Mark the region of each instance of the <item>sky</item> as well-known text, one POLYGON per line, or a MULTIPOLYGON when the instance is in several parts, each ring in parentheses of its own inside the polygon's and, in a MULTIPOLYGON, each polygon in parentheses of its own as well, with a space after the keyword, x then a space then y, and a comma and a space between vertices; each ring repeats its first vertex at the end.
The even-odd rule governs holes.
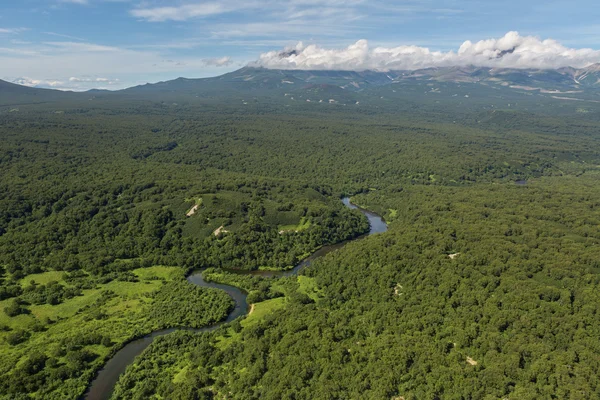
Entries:
POLYGON ((181 77, 196 78, 220 75, 249 64, 275 68, 333 69, 416 69, 420 67, 470 64, 494 67, 524 67, 554 68, 569 65, 581 67, 600 61, 600 10, 595 1, 510 0, 500 1, 447 0, 396 1, 382 0, 209 0, 0 0, 0 79, 27 85, 68 90, 85 90, 93 88, 116 89, 181 77))

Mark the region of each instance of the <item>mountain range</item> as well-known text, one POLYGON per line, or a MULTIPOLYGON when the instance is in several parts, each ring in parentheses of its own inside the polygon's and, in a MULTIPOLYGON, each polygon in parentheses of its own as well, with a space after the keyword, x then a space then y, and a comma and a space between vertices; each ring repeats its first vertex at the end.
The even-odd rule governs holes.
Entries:
POLYGON ((64 92, 41 88, 32 88, 0 81, 0 104, 13 104, 49 101, 62 98, 107 97, 120 95, 128 97, 150 97, 175 95, 208 98, 220 98, 241 97, 239 101, 246 102, 246 97, 251 98, 282 96, 290 100, 300 100, 310 102, 341 103, 345 104, 393 96, 392 93, 444 94, 451 97, 467 97, 480 91, 488 97, 503 97, 514 95, 537 95, 547 98, 566 101, 600 102, 600 63, 584 68, 539 69, 487 68, 470 66, 429 68, 411 71, 332 71, 278 70, 250 67, 245 67, 218 77, 195 79, 180 78, 168 81, 142 85, 116 91, 94 90, 82 93, 64 92))
POLYGON ((155 90, 177 90, 204 87, 208 88, 216 84, 223 86, 235 85, 240 90, 255 88, 283 89, 301 85, 334 85, 342 89, 356 92, 375 87, 407 82, 436 82, 475 83, 511 87, 516 89, 550 91, 572 91, 588 89, 600 90, 600 64, 595 64, 583 69, 565 68, 554 70, 541 69, 487 68, 470 66, 466 67, 446 67, 430 68, 411 71, 390 71, 386 72, 372 71, 334 71, 312 70, 274 70, 262 68, 247 67, 215 78, 193 79, 180 78, 176 80, 134 87, 124 90, 130 92, 148 89, 155 90))

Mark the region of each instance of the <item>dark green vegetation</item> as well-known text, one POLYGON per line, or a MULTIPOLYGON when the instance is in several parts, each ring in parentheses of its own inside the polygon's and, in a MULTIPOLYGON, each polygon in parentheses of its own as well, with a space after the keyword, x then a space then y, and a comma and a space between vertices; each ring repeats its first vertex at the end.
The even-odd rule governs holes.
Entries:
MULTIPOLYGON (((56 94, 12 92, 14 102, 0 108, 0 353, 0 393, 6 398, 77 398, 108 356, 130 339, 167 326, 207 326, 224 318, 232 304, 224 293, 192 287, 183 280, 185 270, 212 266, 206 277, 246 289, 256 310, 246 318, 207 334, 180 332, 159 338, 123 375, 114 398, 199 398, 324 399, 333 398, 478 399, 597 398, 600 394, 599 336, 600 242, 600 108, 595 102, 565 102, 463 83, 441 82, 448 97, 431 98, 429 83, 408 80, 397 87, 373 85, 368 91, 334 91, 360 101, 360 105, 309 103, 300 95, 275 97, 266 75, 236 91, 232 83, 219 93, 185 80, 113 94, 56 94), (318 261, 299 278, 269 279, 231 274, 223 269, 288 269, 320 246, 358 236, 369 229, 360 213, 344 209, 338 198, 352 193, 354 202, 382 214, 390 224, 389 232, 354 242, 318 261), (501 98, 490 108, 491 92, 524 102, 516 110, 501 98), (460 88, 462 100, 450 96, 460 88)), ((299 90, 322 96, 333 87, 311 86, 299 90)))
POLYGON ((316 302, 288 300, 285 308, 273 312, 258 325, 242 330, 239 338, 223 347, 220 336, 199 339, 203 344, 177 344, 178 338, 164 338, 123 378, 122 385, 148 376, 155 387, 126 392, 130 398, 156 393, 206 391, 207 387, 219 393, 236 393, 235 398, 394 398, 510 398, 521 399, 558 398, 596 398, 600 392, 598 376, 600 285, 600 232, 600 206, 595 192, 600 174, 595 173, 576 178, 543 178, 525 187, 510 185, 484 185, 468 188, 410 186, 399 194, 376 192, 355 197, 357 201, 375 207, 395 207, 385 212, 392 221, 390 232, 347 245, 344 250, 331 254, 305 271, 322 291, 316 302), (145 365, 163 360, 173 371, 169 378, 145 365), (448 255, 459 253, 453 260, 448 255))

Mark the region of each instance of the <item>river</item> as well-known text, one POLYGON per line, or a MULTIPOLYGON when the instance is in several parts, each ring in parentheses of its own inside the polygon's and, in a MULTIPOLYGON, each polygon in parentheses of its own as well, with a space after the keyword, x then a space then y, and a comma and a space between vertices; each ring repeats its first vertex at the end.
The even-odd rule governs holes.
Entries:
MULTIPOLYGON (((146 336, 128 343, 115 354, 99 372, 85 393, 84 398, 88 400, 109 400, 117 382, 128 366, 134 361, 135 357, 141 354, 153 341, 157 337, 171 333, 177 330, 186 330, 186 328, 171 328, 153 332, 146 336)), ((323 247, 305 259, 292 269, 287 271, 235 271, 235 273, 241 273, 257 275, 268 277, 282 277, 295 275, 310 265, 312 261, 342 247, 348 242, 360 239, 372 234, 381 233, 387 231, 387 225, 380 216, 370 211, 358 207, 350 202, 348 197, 342 199, 344 205, 351 209, 358 209, 368 218, 370 225, 369 233, 351 240, 323 247)), ((222 325, 233 321, 239 317, 246 315, 248 311, 248 306, 245 293, 238 288, 228 285, 204 281, 201 269, 191 274, 187 279, 190 283, 203 287, 221 289, 231 296, 235 303, 235 307, 224 321, 213 325, 198 329, 187 328, 196 332, 207 332, 215 330, 222 325)))

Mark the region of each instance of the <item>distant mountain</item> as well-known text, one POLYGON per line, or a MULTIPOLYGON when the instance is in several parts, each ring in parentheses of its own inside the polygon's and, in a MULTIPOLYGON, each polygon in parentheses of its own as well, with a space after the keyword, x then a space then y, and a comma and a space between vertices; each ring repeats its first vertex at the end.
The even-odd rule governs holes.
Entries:
POLYGON ((6 81, 0 80, 0 93, 18 93, 16 94, 27 93, 31 94, 42 93, 39 91, 44 91, 45 89, 34 88, 13 83, 8 82, 6 81))
POLYGON ((26 104, 62 100, 72 98, 75 93, 50 89, 34 88, 0 80, 0 105, 5 105, 26 104))
MULTIPOLYGON (((115 97, 136 98, 157 101, 170 101, 178 97, 234 99, 241 102, 251 101, 256 98, 285 98, 298 101, 353 104, 370 96, 378 99, 383 97, 382 89, 388 87, 415 91, 422 94, 426 92, 441 93, 440 89, 432 86, 444 83, 446 92, 457 96, 462 85, 480 85, 482 98, 487 92, 486 88, 528 94, 536 94, 562 100, 600 101, 600 63, 582 69, 564 68, 553 70, 539 69, 488 68, 470 66, 429 68, 412 71, 391 71, 387 72, 369 71, 330 71, 274 70, 262 68, 246 67, 217 77, 196 79, 179 78, 174 80, 137 86, 118 91, 91 90, 85 93, 107 99, 115 97), (422 86, 427 90, 417 89, 422 86)), ((15 104, 19 102, 35 102, 82 97, 82 93, 67 93, 54 90, 31 88, 0 81, 0 104, 15 104)), ((463 97, 469 97, 467 92, 463 97)))
POLYGON ((600 63, 589 66, 589 67, 573 71, 573 76, 574 80, 577 84, 596 87, 600 87, 600 63))
POLYGON ((311 100, 311 95, 313 101, 356 102, 354 92, 363 87, 369 87, 371 83, 361 81, 360 86, 354 87, 347 75, 354 77, 360 73, 339 73, 323 71, 308 72, 304 71, 286 71, 246 67, 236 71, 212 78, 191 79, 181 78, 169 81, 137 86, 117 92, 129 96, 139 96, 181 94, 197 97, 207 98, 225 98, 238 97, 249 101, 254 98, 275 97, 283 96, 293 99, 311 100), (351 89, 343 86, 350 85, 351 89))
POLYGON ((481 83, 505 86, 525 86, 531 90, 537 89, 544 90, 575 90, 589 88, 600 90, 600 64, 595 64, 583 69, 565 68, 556 70, 538 69, 489 68, 469 66, 465 67, 448 67, 430 68, 412 71, 391 71, 387 72, 369 71, 356 72, 352 71, 332 71, 270 70, 262 68, 246 68, 212 79, 218 79, 222 81, 243 83, 247 86, 276 87, 292 87, 292 85, 321 84, 335 85, 351 91, 360 91, 371 87, 382 86, 409 80, 414 81, 432 81, 462 83, 481 83))
POLYGON ((456 67, 434 68, 405 72, 400 71, 395 73, 395 80, 411 79, 418 80, 429 80, 447 82, 461 82, 493 84, 507 86, 513 86, 517 89, 525 87, 530 90, 576 90, 586 88, 595 88, 600 90, 600 64, 595 64, 584 69, 562 68, 557 70, 537 69, 492 68, 472 67, 456 67))

